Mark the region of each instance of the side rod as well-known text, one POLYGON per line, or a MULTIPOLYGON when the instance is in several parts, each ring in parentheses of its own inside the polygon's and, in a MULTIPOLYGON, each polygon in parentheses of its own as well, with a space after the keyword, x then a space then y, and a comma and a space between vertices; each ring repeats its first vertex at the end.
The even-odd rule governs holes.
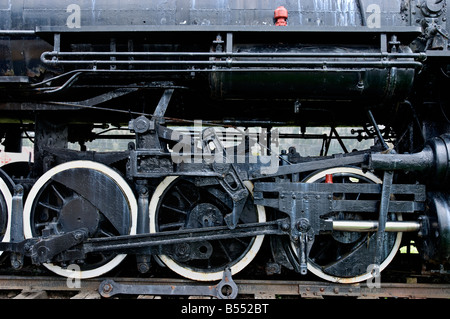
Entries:
MULTIPOLYGON (((290 227, 289 218, 267 222, 237 225, 235 229, 230 229, 226 226, 212 227, 196 229, 187 229, 175 231, 148 234, 128 235, 100 238, 88 238, 82 229, 59 235, 51 235, 47 237, 26 239, 19 242, 0 242, 0 251, 9 251, 31 257, 34 264, 40 264, 51 261, 56 257, 59 261, 77 259, 84 259, 88 253, 94 252, 111 251, 118 253, 159 254, 164 246, 189 242, 200 242, 206 240, 218 240, 230 238, 252 237, 262 235, 288 235, 290 227), (64 253, 70 250, 69 255, 64 253)), ((378 230, 378 221, 331 221, 332 229, 340 231, 373 232, 378 230)), ((419 222, 386 222, 385 232, 410 232, 419 231, 422 226, 419 222)))
POLYGON ((196 229, 188 229, 148 234, 132 235, 126 235, 113 237, 97 238, 90 238, 82 244, 82 249, 84 253, 107 251, 113 250, 116 252, 124 251, 125 252, 131 249, 146 249, 152 246, 166 245, 207 240, 217 240, 230 238, 247 237, 251 237, 261 235, 281 235, 286 233, 281 229, 284 222, 288 223, 288 220, 277 220, 268 222, 237 225, 235 229, 230 230, 227 226, 212 227, 196 229))

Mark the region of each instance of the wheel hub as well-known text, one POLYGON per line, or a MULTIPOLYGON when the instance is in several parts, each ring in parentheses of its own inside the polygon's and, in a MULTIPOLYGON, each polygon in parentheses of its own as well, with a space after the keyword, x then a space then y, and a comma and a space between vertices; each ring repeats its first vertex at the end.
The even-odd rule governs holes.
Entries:
POLYGON ((73 231, 77 229, 83 228, 87 228, 89 232, 89 235, 93 235, 96 231, 98 227, 100 216, 99 212, 95 206, 94 206, 88 201, 80 196, 74 195, 70 199, 66 201, 61 210, 58 221, 62 228, 62 232, 68 232, 73 231))
POLYGON ((189 216, 189 219, 187 224, 187 228, 199 228, 219 226, 223 225, 224 220, 223 215, 219 209, 214 205, 207 203, 200 203, 193 208, 189 216))

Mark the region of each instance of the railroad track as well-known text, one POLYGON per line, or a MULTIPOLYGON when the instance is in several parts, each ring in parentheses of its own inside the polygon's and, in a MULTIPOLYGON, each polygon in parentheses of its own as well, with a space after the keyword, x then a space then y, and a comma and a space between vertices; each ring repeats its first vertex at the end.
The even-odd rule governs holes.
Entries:
MULTIPOLYGON (((237 299, 261 299, 306 298, 347 297, 364 299, 387 298, 422 299, 450 299, 450 284, 392 283, 380 283, 379 287, 370 288, 366 283, 347 285, 324 282, 263 280, 244 280, 240 279, 234 281, 238 289, 237 299)), ((0 276, 0 299, 98 299, 105 298, 98 291, 103 282, 103 290, 106 278, 84 279, 77 283, 72 279, 57 277, 38 276, 34 277, 8 276, 0 276)), ((114 278, 114 283, 121 285, 137 285, 149 287, 160 287, 164 291, 174 291, 170 298, 178 297, 176 288, 189 287, 189 291, 200 291, 207 284, 181 279, 143 278, 114 278)), ((136 293, 137 294, 118 294, 110 298, 130 298, 139 299, 166 298, 167 295, 161 296, 136 293)), ((189 293, 183 293, 183 298, 188 298, 189 293)))

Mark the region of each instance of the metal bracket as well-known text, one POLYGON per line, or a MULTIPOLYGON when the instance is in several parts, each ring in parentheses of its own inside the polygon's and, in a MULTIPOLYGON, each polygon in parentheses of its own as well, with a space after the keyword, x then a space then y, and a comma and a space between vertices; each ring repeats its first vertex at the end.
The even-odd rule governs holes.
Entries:
MULTIPOLYGON (((388 213, 410 213, 421 212, 424 208, 423 203, 425 199, 425 185, 393 184, 393 172, 385 172, 383 185, 375 184, 345 184, 309 183, 275 183, 263 182, 255 183, 253 192, 255 205, 275 208, 289 217, 289 221, 283 229, 289 233, 291 242, 295 244, 296 254, 296 260, 290 260, 295 271, 303 274, 307 274, 307 260, 316 235, 330 233, 334 230, 345 231, 358 231, 359 221, 354 220, 342 221, 331 219, 332 213, 341 211, 358 213, 365 212, 379 213, 379 221, 369 221, 369 228, 362 228, 361 231, 377 231, 376 240, 377 249, 370 250, 370 263, 380 264, 381 256, 385 242, 384 233, 394 231, 416 231, 421 228, 420 223, 388 222, 388 213), (381 201, 377 199, 333 199, 333 193, 368 194, 381 194, 381 201), (390 199, 390 194, 409 194, 414 196, 414 200, 410 201, 390 199), (346 223, 352 227, 340 228, 339 222, 346 223), (374 229, 370 230, 372 224, 374 229)), ((352 258, 357 259, 362 256, 356 254, 352 258)))
MULTIPOLYGON (((296 269, 300 274, 305 275, 307 274, 307 259, 314 240, 314 236, 308 236, 308 234, 303 232, 299 232, 298 241, 300 241, 295 243, 297 247, 297 253, 299 265, 299 269, 296 269)), ((293 267, 297 268, 297 264, 293 267)))
POLYGON ((385 171, 384 173, 382 191, 381 196, 381 200, 379 210, 379 215, 378 228, 376 236, 376 252, 374 258, 374 263, 377 265, 381 265, 382 257, 384 237, 385 230, 389 208, 390 198, 393 181, 393 171, 385 171))
POLYGON ((224 219, 227 225, 230 229, 234 229, 238 222, 239 218, 247 199, 249 192, 243 183, 234 164, 228 162, 227 154, 225 149, 216 134, 213 128, 209 128, 204 130, 202 134, 203 138, 203 149, 208 155, 208 161, 212 162, 212 166, 214 171, 220 174, 224 178, 217 178, 219 183, 230 196, 233 202, 233 207, 232 212, 226 215, 224 219), (214 144, 214 149, 211 149, 211 144, 214 144))
POLYGON ((66 251, 70 248, 84 241, 88 236, 88 230, 85 228, 81 228, 64 234, 52 235, 48 237, 44 237, 35 244, 31 246, 29 250, 31 254, 31 258, 33 263, 38 265, 44 263, 49 262, 57 255, 66 251))
POLYGON ((51 234, 36 238, 25 239, 19 242, 0 242, 0 251, 11 251, 11 265, 16 269, 20 269, 23 265, 23 256, 30 257, 33 264, 38 265, 48 262, 50 262, 56 258, 60 261, 65 260, 81 259, 85 255, 76 250, 69 251, 69 249, 83 242, 88 236, 88 230, 85 228, 81 228, 77 230, 62 234, 51 234))
POLYGON ((231 213, 227 214, 224 218, 226 223, 230 229, 234 229, 238 223, 239 219, 248 197, 249 192, 243 183, 238 174, 233 164, 231 164, 229 171, 225 174, 223 179, 218 179, 219 183, 225 190, 229 194, 233 201, 233 208, 231 213), (229 178, 233 181, 230 183, 229 178))
POLYGON ((238 288, 236 284, 232 279, 231 274, 231 270, 228 268, 224 270, 222 282, 221 280, 217 285, 210 286, 212 285, 131 285, 118 283, 110 279, 104 280, 100 285, 98 291, 104 297, 108 298, 118 294, 150 295, 173 295, 196 296, 210 296, 222 299, 236 299, 238 292, 238 288))
POLYGON ((155 110, 152 118, 161 123, 164 122, 163 118, 167 109, 171 99, 174 91, 174 89, 166 89, 163 94, 155 110))

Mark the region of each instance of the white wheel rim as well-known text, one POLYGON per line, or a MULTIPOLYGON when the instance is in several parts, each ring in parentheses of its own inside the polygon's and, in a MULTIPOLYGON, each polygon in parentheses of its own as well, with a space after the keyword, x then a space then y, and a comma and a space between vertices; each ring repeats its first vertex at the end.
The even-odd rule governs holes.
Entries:
MULTIPOLYGON (((350 167, 335 167, 337 168, 332 168, 321 171, 307 178, 304 182, 309 183, 313 183, 329 174, 348 173, 362 176, 378 184, 382 184, 382 180, 375 175, 369 172, 364 173, 361 169, 350 167)), ((374 275, 370 272, 357 276, 349 278, 333 276, 325 273, 318 267, 314 264, 308 261, 307 266, 308 270, 319 277, 328 281, 333 282, 345 283, 347 284, 360 282, 374 277, 374 275)), ((379 267, 380 272, 387 267, 387 266, 394 258, 400 246, 402 237, 402 232, 398 232, 393 248, 389 254, 379 267)), ((398 220, 402 220, 401 214, 397 214, 398 220)), ((295 245, 291 243, 294 252, 296 252, 295 245)))
MULTIPOLYGON (((221 280, 223 277, 223 271, 211 272, 211 273, 196 271, 187 267, 184 267, 176 262, 171 258, 165 255, 159 255, 160 260, 170 269, 183 277, 198 281, 212 281, 221 280)), ((157 187, 153 195, 149 205, 150 227, 150 233, 156 233, 157 215, 157 210, 159 202, 164 192, 178 177, 176 176, 171 176, 165 178, 157 187)), ((254 259, 262 244, 263 243, 264 235, 259 235, 254 238, 253 242, 243 258, 242 258, 231 267, 231 274, 234 275, 244 269, 254 259)), ((257 205, 258 222, 266 222, 265 208, 262 206, 257 205)), ((253 186, 249 181, 243 182, 253 195, 253 186)))
MULTIPOLYGON (((7 225, 5 234, 2 240, 2 242, 9 242, 10 240, 11 219, 12 196, 10 192, 8 187, 2 178, 0 178, 0 189, 1 195, 3 195, 6 204, 7 210, 7 225)), ((0 251, 0 256, 3 252, 4 251, 0 251)))
MULTIPOLYGON (((29 193, 24 206, 24 234, 25 238, 32 238, 31 217, 31 212, 34 201, 40 190, 50 179, 54 175, 58 173, 69 169, 86 168, 96 170, 104 174, 113 180, 123 193, 128 202, 131 215, 131 224, 129 234, 132 235, 136 234, 137 212, 137 203, 132 190, 121 176, 112 169, 107 166, 100 163, 80 160, 81 161, 74 161, 61 164, 49 170, 39 178, 33 186, 29 193)), ((115 268, 126 256, 126 254, 119 254, 107 263, 95 269, 77 271, 69 268, 65 269, 57 265, 50 263, 45 263, 44 266, 51 271, 59 275, 71 278, 76 278, 83 279, 97 277, 115 268)))

